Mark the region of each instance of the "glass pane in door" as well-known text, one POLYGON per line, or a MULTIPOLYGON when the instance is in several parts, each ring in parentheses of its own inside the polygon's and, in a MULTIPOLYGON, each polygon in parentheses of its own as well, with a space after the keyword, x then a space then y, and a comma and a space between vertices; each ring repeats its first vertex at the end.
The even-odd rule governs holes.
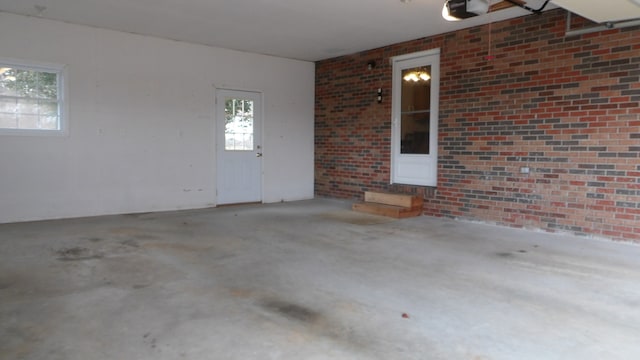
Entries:
POLYGON ((225 150, 230 151, 254 151, 254 103, 252 100, 232 98, 225 99, 225 150))
POLYGON ((401 107, 401 122, 400 126, 401 134, 401 154, 429 154, 429 142, 431 98, 431 66, 423 66, 402 70, 401 107))

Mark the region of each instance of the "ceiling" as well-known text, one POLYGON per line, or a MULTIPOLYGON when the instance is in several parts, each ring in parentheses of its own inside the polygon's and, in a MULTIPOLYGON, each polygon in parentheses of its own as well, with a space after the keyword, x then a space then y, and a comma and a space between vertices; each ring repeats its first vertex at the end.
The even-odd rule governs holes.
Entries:
POLYGON ((598 1, 576 0, 551 0, 557 5, 570 10, 575 13, 591 20, 597 23, 614 22, 640 18, 640 0, 602 0, 598 1))
MULTIPOLYGON (((237 50, 310 61, 315 61, 361 51, 486 23, 530 14, 525 10, 516 6, 457 22, 446 22, 441 15, 444 0, 166 0, 0 0, 0 11, 39 17, 67 22, 237 50)), ((527 5, 538 9, 545 0, 526 0, 527 5)), ((603 0, 607 7, 616 2, 626 2, 634 0, 603 0)), ((597 1, 577 0, 573 2, 593 4, 597 1)), ((555 7, 551 3, 546 9, 555 7)), ((501 1, 493 0, 492 4, 501 1)))

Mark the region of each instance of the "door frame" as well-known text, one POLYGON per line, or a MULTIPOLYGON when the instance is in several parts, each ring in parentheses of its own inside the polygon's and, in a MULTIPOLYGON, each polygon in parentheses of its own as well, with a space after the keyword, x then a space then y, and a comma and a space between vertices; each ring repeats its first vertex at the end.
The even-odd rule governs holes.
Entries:
MULTIPOLYGON (((227 94, 247 94, 259 100, 259 106, 253 109, 259 111, 259 118, 260 124, 258 137, 256 137, 254 132, 254 139, 259 147, 259 152, 263 153, 264 147, 264 95, 262 91, 249 89, 229 88, 219 88, 214 86, 215 91, 214 100, 215 107, 214 112, 214 162, 215 202, 216 206, 232 205, 237 203, 231 203, 219 204, 219 180, 218 176, 221 165, 219 161, 220 151, 225 151, 223 148, 224 140, 224 136, 220 137, 221 134, 224 134, 224 128, 219 118, 220 106, 224 107, 224 103, 219 104, 219 99, 227 94)), ((259 189, 260 195, 258 201, 240 202, 236 204, 249 203, 264 203, 264 160, 262 155, 260 158, 260 174, 259 189)))
POLYGON ((392 111, 390 183, 425 186, 437 186, 438 160, 438 133, 439 109, 440 47, 439 48, 392 57, 390 60, 392 67, 392 111), (401 154, 401 133, 400 124, 402 81, 402 70, 420 66, 431 66, 431 97, 429 147, 429 155, 407 154, 401 154), (400 166, 413 170, 407 172, 419 174, 424 171, 428 172, 422 177, 400 175, 400 166))

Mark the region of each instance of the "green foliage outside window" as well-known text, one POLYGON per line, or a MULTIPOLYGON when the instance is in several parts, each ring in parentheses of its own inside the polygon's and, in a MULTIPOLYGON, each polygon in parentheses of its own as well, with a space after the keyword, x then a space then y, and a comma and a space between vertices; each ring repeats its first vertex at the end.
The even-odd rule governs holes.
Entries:
POLYGON ((0 68, 0 87, 2 95, 32 98, 37 99, 57 99, 58 93, 57 74, 53 73, 30 70, 26 70, 11 68, 0 68))

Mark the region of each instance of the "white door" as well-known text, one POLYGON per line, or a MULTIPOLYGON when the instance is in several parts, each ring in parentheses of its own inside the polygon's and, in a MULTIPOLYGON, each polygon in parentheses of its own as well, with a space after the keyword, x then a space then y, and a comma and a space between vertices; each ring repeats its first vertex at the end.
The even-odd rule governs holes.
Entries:
POLYGON ((216 122, 217 164, 216 168, 217 188, 217 205, 256 202, 262 202, 262 157, 261 134, 262 106, 260 93, 230 90, 218 90, 216 94, 216 122))
POLYGON ((392 174, 391 183, 430 186, 437 186, 437 173, 439 82, 439 49, 399 56, 393 58, 392 131, 392 174))

